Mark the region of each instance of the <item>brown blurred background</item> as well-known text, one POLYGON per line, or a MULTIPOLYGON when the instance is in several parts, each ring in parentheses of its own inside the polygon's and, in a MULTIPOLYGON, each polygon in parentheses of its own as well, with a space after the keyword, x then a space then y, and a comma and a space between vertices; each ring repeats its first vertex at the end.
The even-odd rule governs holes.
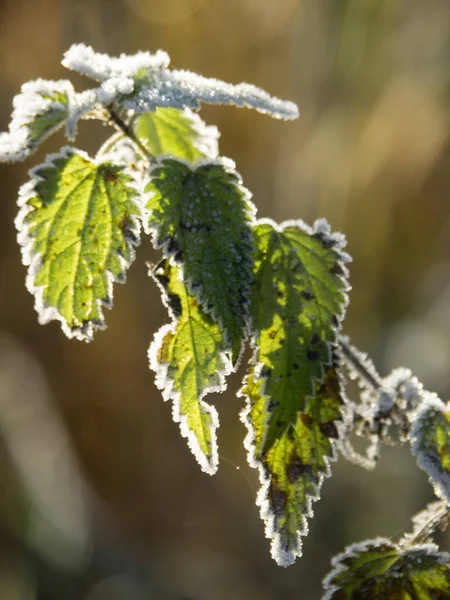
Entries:
MULTIPOLYGON (((70 77, 76 85, 87 84, 60 67, 61 54, 73 43, 82 41, 110 54, 164 48, 172 57, 172 65, 234 82, 249 81, 300 105, 300 121, 285 124, 245 110, 206 107, 200 114, 222 131, 221 153, 234 159, 262 215, 278 219, 327 217, 333 228, 345 232, 354 261, 350 270, 353 289, 345 330, 359 347, 370 352, 383 374, 399 364, 411 367, 427 388, 450 397, 450 112, 450 2, 441 0, 0 0, 0 130, 7 129, 12 99, 25 80, 70 77)), ((349 543, 379 534, 396 537, 409 528, 409 517, 432 498, 431 488, 406 449, 386 449, 377 470, 370 474, 340 459, 316 509, 302 559, 286 570, 273 563, 254 501, 257 488, 256 473, 248 468, 242 446, 244 429, 237 416, 242 404, 235 396, 243 371, 230 379, 230 391, 213 399, 221 414, 219 473, 212 478, 201 473, 153 382, 145 354, 153 334, 167 318, 154 283, 148 279, 143 261, 158 257, 145 239, 125 286, 115 286, 115 308, 106 314, 108 327, 89 345, 65 338, 56 323, 39 327, 30 294, 26 290, 14 226, 16 192, 30 167, 64 142, 59 134, 25 165, 0 166, 0 600, 184 600, 312 600, 320 597, 320 581, 328 570, 330 557, 349 543)), ((81 125, 77 146, 94 153, 108 132, 90 121, 81 125)))

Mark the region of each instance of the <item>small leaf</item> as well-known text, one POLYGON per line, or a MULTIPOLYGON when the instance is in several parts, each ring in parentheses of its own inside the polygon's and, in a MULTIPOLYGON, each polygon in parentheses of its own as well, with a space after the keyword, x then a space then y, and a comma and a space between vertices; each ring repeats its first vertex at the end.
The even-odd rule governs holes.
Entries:
POLYGON ((24 84, 21 89, 21 93, 16 96, 13 101, 14 110, 9 128, 9 132, 0 134, 0 162, 11 162, 22 161, 29 157, 47 137, 64 125, 69 115, 69 104, 74 95, 73 87, 70 82, 65 80, 57 81, 50 81, 39 79, 24 84))
POLYGON ((103 82, 109 79, 114 79, 122 77, 128 77, 134 79, 146 75, 153 70, 157 70, 168 66, 170 61, 169 55, 159 49, 155 54, 141 51, 133 55, 129 55, 121 54, 120 57, 112 57, 107 54, 95 52, 92 48, 81 43, 72 45, 69 50, 65 52, 62 65, 71 70, 73 70, 98 82, 103 82))
POLYGON ((151 170, 149 183, 146 190, 151 196, 146 207, 149 211, 148 227, 152 232, 156 247, 164 246, 164 256, 170 256, 182 265, 183 278, 190 293, 195 295, 202 307, 221 327, 225 334, 227 346, 232 352, 233 365, 237 360, 241 351, 245 331, 248 300, 251 277, 252 232, 250 225, 255 209, 249 200, 250 194, 242 185, 233 163, 224 160, 198 164, 193 168, 183 161, 163 157, 151 170))
POLYGON ((57 318, 67 336, 90 342, 94 329, 105 327, 101 305, 112 306, 112 281, 125 281, 126 270, 134 259, 134 248, 139 242, 139 215, 138 193, 131 176, 120 167, 105 160, 97 163, 82 152, 66 147, 60 153, 48 156, 47 161, 30 171, 31 180, 22 187, 19 194, 20 211, 16 221, 19 242, 22 247, 23 264, 28 265, 27 289, 36 296, 36 307, 41 324, 57 318))
POLYGON ((423 391, 423 400, 418 410, 413 416, 413 423, 411 431, 411 448, 419 467, 427 473, 437 495, 450 504, 450 404, 445 404, 433 394, 423 391))
POLYGON ((255 86, 245 83, 234 85, 212 78, 207 78, 188 71, 168 70, 169 58, 165 52, 158 51, 155 55, 143 51, 129 56, 123 54, 117 58, 98 53, 83 44, 75 44, 65 54, 62 63, 65 66, 102 83, 99 99, 105 104, 115 101, 137 114, 142 114, 155 111, 157 107, 181 109, 188 108, 198 110, 202 103, 232 105, 251 108, 275 118, 288 119, 296 119, 299 115, 297 106, 291 102, 272 97, 266 92, 255 86))
POLYGON ((334 568, 324 580, 325 600, 391 600, 443 600, 450 597, 450 554, 440 553, 434 544, 415 545, 403 549, 385 538, 377 538, 347 547, 345 552, 335 557, 332 562, 334 568))
POLYGON ((242 417, 249 430, 246 440, 250 465, 259 467, 262 485, 257 502, 266 525, 266 536, 272 539, 272 555, 279 564, 287 567, 301 552, 300 536, 307 534, 306 518, 312 515, 311 503, 318 498, 323 477, 329 473, 329 460, 334 457, 333 439, 338 437, 337 421, 341 420, 342 391, 335 353, 336 335, 346 303, 346 269, 342 262, 350 260, 341 250, 345 240, 337 234, 330 234, 328 226, 322 221, 317 222, 313 230, 300 222, 289 222, 279 227, 265 219, 255 225, 256 250, 251 301, 252 341, 254 349, 253 366, 246 377, 241 393, 249 401, 242 417))
POLYGON ((155 338, 149 349, 150 366, 157 375, 156 382, 157 387, 162 390, 165 400, 173 399, 173 417, 175 422, 180 422, 181 433, 186 438, 195 457, 204 471, 212 475, 217 470, 218 458, 217 451, 216 430, 219 424, 216 409, 202 401, 208 393, 224 391, 225 387, 225 376, 231 372, 231 364, 224 351, 225 347, 223 335, 219 327, 204 311, 180 279, 180 268, 170 264, 168 260, 163 260, 152 274, 162 290, 165 303, 168 307, 172 317, 172 323, 163 327, 156 333, 155 338))
POLYGON ((206 126, 199 116, 188 109, 182 111, 170 108, 157 108, 155 112, 147 113, 138 119, 136 127, 136 133, 141 140, 148 145, 153 155, 169 154, 179 158, 183 158, 192 163, 201 158, 218 158, 218 142, 219 132, 215 126, 206 126))

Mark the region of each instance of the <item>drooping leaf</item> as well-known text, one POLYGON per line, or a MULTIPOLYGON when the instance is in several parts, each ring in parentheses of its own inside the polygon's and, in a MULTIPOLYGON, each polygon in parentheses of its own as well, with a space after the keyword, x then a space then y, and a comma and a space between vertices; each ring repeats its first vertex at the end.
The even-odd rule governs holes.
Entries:
POLYGON ((48 156, 47 161, 30 171, 31 180, 22 187, 19 194, 20 211, 16 221, 19 242, 22 247, 23 264, 28 265, 27 287, 35 296, 35 304, 41 324, 57 318, 67 336, 90 341, 94 330, 105 327, 101 305, 112 306, 112 281, 125 281, 125 273, 134 258, 134 248, 139 242, 139 214, 138 193, 131 176, 120 167, 106 160, 97 163, 82 152, 66 147, 60 153, 48 156))
POLYGON ((254 279, 251 298, 252 343, 254 348, 253 365, 244 382, 241 394, 248 399, 242 417, 249 431, 246 441, 250 464, 259 468, 262 485, 258 498, 262 517, 266 523, 266 536, 272 539, 272 555, 278 563, 285 566, 292 563, 301 552, 300 536, 307 532, 306 517, 311 516, 311 503, 318 498, 322 478, 329 473, 329 461, 334 455, 332 440, 338 436, 337 422, 341 417, 342 393, 335 352, 336 335, 346 303, 346 269, 343 263, 350 258, 342 253, 344 238, 336 234, 330 234, 328 226, 320 220, 312 230, 300 222, 289 222, 279 227, 265 220, 255 225, 255 246, 254 279))
POLYGON ((195 295, 205 311, 211 315, 224 331, 228 348, 232 351, 232 359, 234 364, 241 351, 245 330, 248 298, 251 276, 252 233, 250 224, 255 209, 249 200, 250 194, 242 185, 233 163, 223 160, 198 164, 194 168, 180 160, 164 158, 152 168, 146 192, 151 194, 146 207, 149 211, 148 228, 152 231, 154 242, 157 247, 163 246, 165 256, 170 256, 182 265, 183 278, 190 293, 195 295))
POLYGON ((163 392, 165 400, 173 399, 173 417, 175 422, 180 422, 181 434, 186 437, 193 453, 203 470, 211 475, 216 471, 218 462, 216 432, 219 423, 216 409, 202 400, 208 393, 224 391, 225 387, 225 376, 231 372, 231 364, 225 352, 224 336, 219 327, 205 312, 180 279, 180 268, 170 264, 168 260, 164 260, 151 274, 162 288, 164 301, 172 316, 172 323, 161 328, 156 334, 154 340, 149 349, 150 366, 156 374, 156 384, 163 392))
POLYGON ((21 91, 13 100, 13 108, 12 118, 8 132, 0 134, 0 162, 11 162, 22 161, 32 154, 43 141, 65 123, 69 115, 69 103, 74 94, 73 88, 70 82, 66 80, 56 81, 38 80, 25 83, 22 87, 21 91))
POLYGON ((444 600, 450 597, 450 554, 441 553, 435 544, 413 545, 403 549, 386 538, 377 538, 347 547, 345 552, 335 557, 332 562, 334 568, 324 580, 325 600, 444 600))
POLYGON ((245 83, 234 85, 212 78, 207 78, 188 71, 168 70, 169 58, 166 53, 159 51, 154 55, 146 52, 140 52, 134 55, 122 55, 118 58, 98 53, 83 44, 75 44, 65 54, 62 63, 65 66, 102 83, 102 89, 108 102, 117 101, 126 108, 140 114, 155 111, 157 107, 182 109, 187 108, 198 110, 202 103, 230 105, 252 108, 275 118, 290 119, 299 118, 298 108, 294 103, 275 98, 255 86, 245 83))
POLYGON ((437 495, 450 504, 450 405, 444 403, 433 394, 423 391, 423 401, 417 412, 413 416, 413 423, 411 431, 411 449, 416 458, 419 467, 427 473, 437 495))
POLYGON ((171 108, 158 108, 154 111, 141 116, 137 121, 136 132, 139 138, 148 145, 153 155, 171 154, 175 157, 183 158, 193 163, 200 158, 218 158, 218 142, 219 132, 215 126, 207 126, 201 118, 189 109, 182 111, 171 108))

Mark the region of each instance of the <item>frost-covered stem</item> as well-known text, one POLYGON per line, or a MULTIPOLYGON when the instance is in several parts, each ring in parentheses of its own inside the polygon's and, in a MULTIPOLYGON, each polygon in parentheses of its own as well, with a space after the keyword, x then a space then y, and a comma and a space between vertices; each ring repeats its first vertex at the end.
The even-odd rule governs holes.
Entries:
POLYGON ((382 387, 382 380, 378 373, 374 369, 372 373, 361 360, 362 353, 349 344, 343 336, 339 336, 338 340, 341 351, 344 357, 366 383, 370 387, 377 391, 382 387))
POLYGON ((155 162, 155 158, 148 150, 145 146, 135 134, 130 126, 126 124, 113 107, 111 105, 107 108, 112 124, 132 141, 139 150, 140 152, 151 164, 155 162))
POLYGON ((408 547, 413 545, 426 543, 435 530, 439 527, 445 527, 449 518, 449 508, 445 502, 442 502, 441 506, 425 521, 419 529, 412 534, 406 536, 402 541, 402 545, 408 547))

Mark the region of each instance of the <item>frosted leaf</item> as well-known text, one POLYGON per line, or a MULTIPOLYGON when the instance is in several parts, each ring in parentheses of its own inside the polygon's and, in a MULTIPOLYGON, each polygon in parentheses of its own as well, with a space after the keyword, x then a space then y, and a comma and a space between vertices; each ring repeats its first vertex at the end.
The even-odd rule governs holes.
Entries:
POLYGON ((250 290, 252 253, 253 249, 251 223, 255 209, 250 200, 250 193, 244 188, 232 162, 223 159, 212 162, 198 162, 194 167, 184 161, 162 157, 150 171, 150 181, 145 191, 151 195, 145 207, 148 211, 147 228, 152 232, 155 247, 163 247, 164 255, 181 265, 183 279, 192 293, 223 330, 235 365, 242 349, 248 310, 248 295, 250 290))
POLYGON ((118 100, 121 105, 137 114, 153 112, 159 107, 180 109, 189 108, 198 110, 202 103, 232 105, 251 108, 276 118, 289 119, 299 118, 298 107, 293 103, 272 97, 266 92, 255 86, 245 83, 234 85, 212 78, 207 78, 185 70, 168 70, 169 58, 165 52, 159 51, 153 55, 147 52, 141 52, 128 56, 123 54, 117 58, 96 52, 90 47, 80 44, 75 44, 65 54, 62 63, 65 66, 102 83, 102 90, 99 95, 100 101, 105 104, 118 100))
POLYGON ((204 472, 211 474, 216 473, 218 461, 216 431, 219 424, 217 411, 202 399, 211 392, 221 392, 226 388, 225 377, 231 372, 232 366, 226 352, 226 345, 220 327, 203 310, 181 281, 179 267, 170 264, 168 260, 164 260, 151 274, 161 288, 164 302, 169 309, 172 319, 171 325, 165 325, 157 332, 149 350, 150 367, 156 374, 156 386, 163 391, 164 400, 173 400, 173 417, 175 422, 179 422, 182 435, 188 439, 189 446, 204 472))
POLYGON ((349 546, 332 560, 333 569, 323 581, 325 593, 322 600, 380 600, 384 599, 419 600, 436 600, 450 597, 450 555, 440 551, 434 544, 414 545, 404 549, 385 538, 376 538, 349 546))
POLYGON ((188 108, 182 111, 171 108, 158 108, 153 112, 145 114, 138 118, 135 127, 135 131, 139 138, 149 149, 154 156, 165 154, 185 159, 192 163, 201 158, 218 158, 218 139, 220 134, 215 126, 207 126, 199 116, 188 108))
POLYGON ((20 94, 14 96, 12 118, 8 132, 0 134, 0 162, 13 162, 22 161, 29 157, 48 136, 64 125, 69 115, 70 109, 70 103, 74 95, 73 87, 70 82, 65 80, 53 81, 40 79, 23 84, 20 94))
POLYGON ((399 542, 402 547, 407 547, 414 543, 430 542, 434 532, 439 528, 444 531, 448 524, 449 518, 448 506, 442 501, 436 501, 429 504, 426 508, 415 515, 412 519, 413 525, 413 529, 411 533, 405 534, 403 538, 399 542))
POLYGON ((105 158, 97 163, 84 153, 71 148, 64 148, 60 153, 48 156, 45 162, 30 171, 31 180, 23 185, 19 193, 20 210, 16 222, 23 263, 28 266, 27 289, 35 295, 35 305, 41 324, 57 318, 67 336, 90 341, 94 330, 105 327, 101 306, 112 306, 112 281, 124 281, 126 270, 134 259, 134 248, 139 242, 141 208, 138 202, 138 191, 133 178, 123 167, 115 165, 105 158))
POLYGON ((437 495, 450 505, 450 404, 445 404, 435 395, 424 391, 423 400, 417 411, 413 416, 413 423, 411 431, 411 450, 417 461, 419 467, 427 473, 437 495))
POLYGON ((65 53, 62 62, 63 66, 69 69, 77 72, 99 82, 103 82, 109 79, 128 77, 134 79, 139 76, 146 74, 151 70, 164 68, 169 65, 170 59, 166 52, 159 50, 154 54, 147 52, 139 52, 133 55, 129 55, 121 54, 120 57, 112 57, 106 54, 95 52, 92 48, 81 43, 72 45, 69 50, 65 53))
POLYGON ((188 71, 183 71, 160 69, 152 73, 147 82, 142 82, 131 96, 123 100, 124 106, 138 114, 154 111, 158 107, 183 109, 187 107, 197 111, 203 103, 252 108, 260 112, 276 118, 289 120, 299 118, 298 106, 291 102, 272 97, 266 92, 255 86, 247 83, 242 83, 234 85, 212 78, 207 78, 188 71))
POLYGON ((290 221, 278 226, 269 220, 260 220, 254 226, 255 247, 254 274, 251 297, 251 329, 253 352, 252 364, 239 394, 245 397, 247 404, 241 416, 248 430, 245 442, 250 465, 259 469, 261 485, 257 500, 271 545, 272 556, 280 565, 288 566, 301 554, 301 537, 307 533, 306 519, 312 515, 312 503, 318 499, 323 478, 329 474, 329 461, 335 457, 334 441, 339 437, 339 424, 343 402, 342 383, 335 354, 337 335, 347 302, 347 270, 344 264, 350 259, 342 250, 345 240, 340 236, 331 233, 321 220, 311 229, 300 221, 290 221))
POLYGON ((97 116, 94 111, 98 104, 98 96, 96 90, 87 90, 83 92, 76 93, 72 96, 70 104, 70 110, 67 118, 66 129, 66 136, 69 141, 73 141, 76 137, 78 123, 80 119, 90 118, 94 118, 97 116))

